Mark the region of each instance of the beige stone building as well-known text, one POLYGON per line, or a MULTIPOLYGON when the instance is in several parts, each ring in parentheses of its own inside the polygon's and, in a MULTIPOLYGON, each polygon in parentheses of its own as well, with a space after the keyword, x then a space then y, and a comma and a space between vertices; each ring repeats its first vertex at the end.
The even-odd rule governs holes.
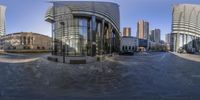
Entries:
POLYGON ((138 21, 137 26, 137 38, 142 39, 148 39, 149 33, 149 22, 142 20, 140 21, 138 21))
POLYGON ((51 49, 51 38, 47 36, 41 34, 29 32, 20 32, 18 33, 14 33, 5 35, 1 37, 0 38, 0 48, 6 51, 6 50, 9 51, 25 50, 29 51, 34 50, 34 51, 39 50, 37 51, 42 50, 50 51, 51 49))
POLYGON ((131 37, 131 28, 129 27, 124 27, 123 30, 123 36, 127 37, 131 37))

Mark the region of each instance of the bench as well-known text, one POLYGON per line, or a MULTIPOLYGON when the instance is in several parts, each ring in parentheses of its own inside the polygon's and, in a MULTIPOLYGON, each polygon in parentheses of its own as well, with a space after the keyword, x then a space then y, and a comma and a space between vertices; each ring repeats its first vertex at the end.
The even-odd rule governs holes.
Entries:
POLYGON ((47 59, 51 61, 58 62, 58 58, 51 57, 47 57, 47 59))
POLYGON ((86 59, 79 59, 77 60, 70 60, 70 64, 86 64, 86 59))

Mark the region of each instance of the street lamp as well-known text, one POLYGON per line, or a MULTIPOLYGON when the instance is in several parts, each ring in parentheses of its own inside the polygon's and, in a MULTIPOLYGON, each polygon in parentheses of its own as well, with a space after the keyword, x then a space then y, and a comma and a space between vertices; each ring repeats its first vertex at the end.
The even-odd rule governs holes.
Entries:
MULTIPOLYGON (((55 40, 53 39, 55 39, 54 35, 54 31, 53 28, 54 30, 54 25, 55 21, 51 21, 52 25, 52 45, 51 43, 52 49, 52 53, 51 51, 52 55, 55 55, 55 40)), ((33 40, 32 39, 32 41, 33 41, 33 40)))
POLYGON ((63 59, 63 63, 65 63, 65 44, 63 42, 62 44, 63 41, 64 34, 65 30, 65 26, 64 28, 65 24, 64 22, 60 22, 61 26, 62 24, 62 29, 63 29, 61 42, 62 43, 61 46, 62 46, 62 51, 63 59))

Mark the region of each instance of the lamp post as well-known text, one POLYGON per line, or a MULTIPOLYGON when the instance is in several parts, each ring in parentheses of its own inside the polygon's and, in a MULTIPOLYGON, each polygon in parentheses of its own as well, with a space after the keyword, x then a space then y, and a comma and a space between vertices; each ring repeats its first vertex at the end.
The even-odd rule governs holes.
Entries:
POLYGON ((62 51, 63 59, 63 63, 65 63, 65 44, 63 42, 62 44, 64 35, 65 29, 64 25, 65 27, 65 23, 64 22, 60 22, 61 26, 62 24, 62 29, 63 29, 61 42, 62 43, 61 47, 62 45, 62 51))
MULTIPOLYGON (((53 32, 54 28, 54 24, 53 26, 54 21, 50 22, 52 23, 52 42, 51 47, 52 45, 52 53, 51 51, 52 55, 55 55, 55 42, 54 37, 55 39, 54 34, 54 30, 53 32)), ((32 41, 33 41, 33 40, 32 39, 32 41)))

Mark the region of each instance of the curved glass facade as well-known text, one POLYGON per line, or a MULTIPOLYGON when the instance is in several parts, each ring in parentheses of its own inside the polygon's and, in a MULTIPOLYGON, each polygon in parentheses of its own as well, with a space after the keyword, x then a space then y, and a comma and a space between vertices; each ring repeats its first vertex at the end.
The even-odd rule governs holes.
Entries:
MULTIPOLYGON (((89 2, 85 2, 81 5, 80 4, 80 2, 67 2, 66 6, 64 1, 62 5, 61 6, 61 2, 55 2, 53 3, 53 7, 49 9, 46 15, 46 21, 52 23, 52 27, 53 47, 53 54, 56 55, 61 55, 65 54, 67 56, 93 56, 102 54, 106 54, 116 52, 118 52, 119 48, 119 25, 115 24, 120 21, 116 21, 110 20, 113 18, 108 17, 102 13, 103 14, 97 13, 90 13, 92 9, 93 10, 97 10, 93 7, 90 10, 86 9, 82 9, 81 11, 73 10, 75 8, 74 6, 80 7, 81 6, 93 6, 98 5, 97 6, 103 5, 102 6, 106 4, 105 2, 95 4, 95 2, 93 3, 89 2)), ((115 12, 120 12, 115 8, 110 8, 116 10, 115 12)), ((109 3, 112 5, 116 6, 116 4, 109 3)))
POLYGON ((200 5, 186 4, 182 4, 174 6, 173 10, 172 25, 172 40, 171 47, 172 51, 178 52, 181 50, 183 50, 191 52, 200 52, 200 16, 200 5))
POLYGON ((55 50, 56 52, 60 52, 60 56, 63 48, 62 45, 64 45, 67 53, 67 55, 86 55, 87 53, 87 46, 88 34, 90 27, 88 23, 89 23, 88 19, 86 18, 76 18, 72 20, 65 20, 66 22, 62 27, 61 22, 63 21, 59 22, 56 22, 54 26, 54 32, 55 46, 55 50), (71 25, 69 23, 70 21, 71 25))

